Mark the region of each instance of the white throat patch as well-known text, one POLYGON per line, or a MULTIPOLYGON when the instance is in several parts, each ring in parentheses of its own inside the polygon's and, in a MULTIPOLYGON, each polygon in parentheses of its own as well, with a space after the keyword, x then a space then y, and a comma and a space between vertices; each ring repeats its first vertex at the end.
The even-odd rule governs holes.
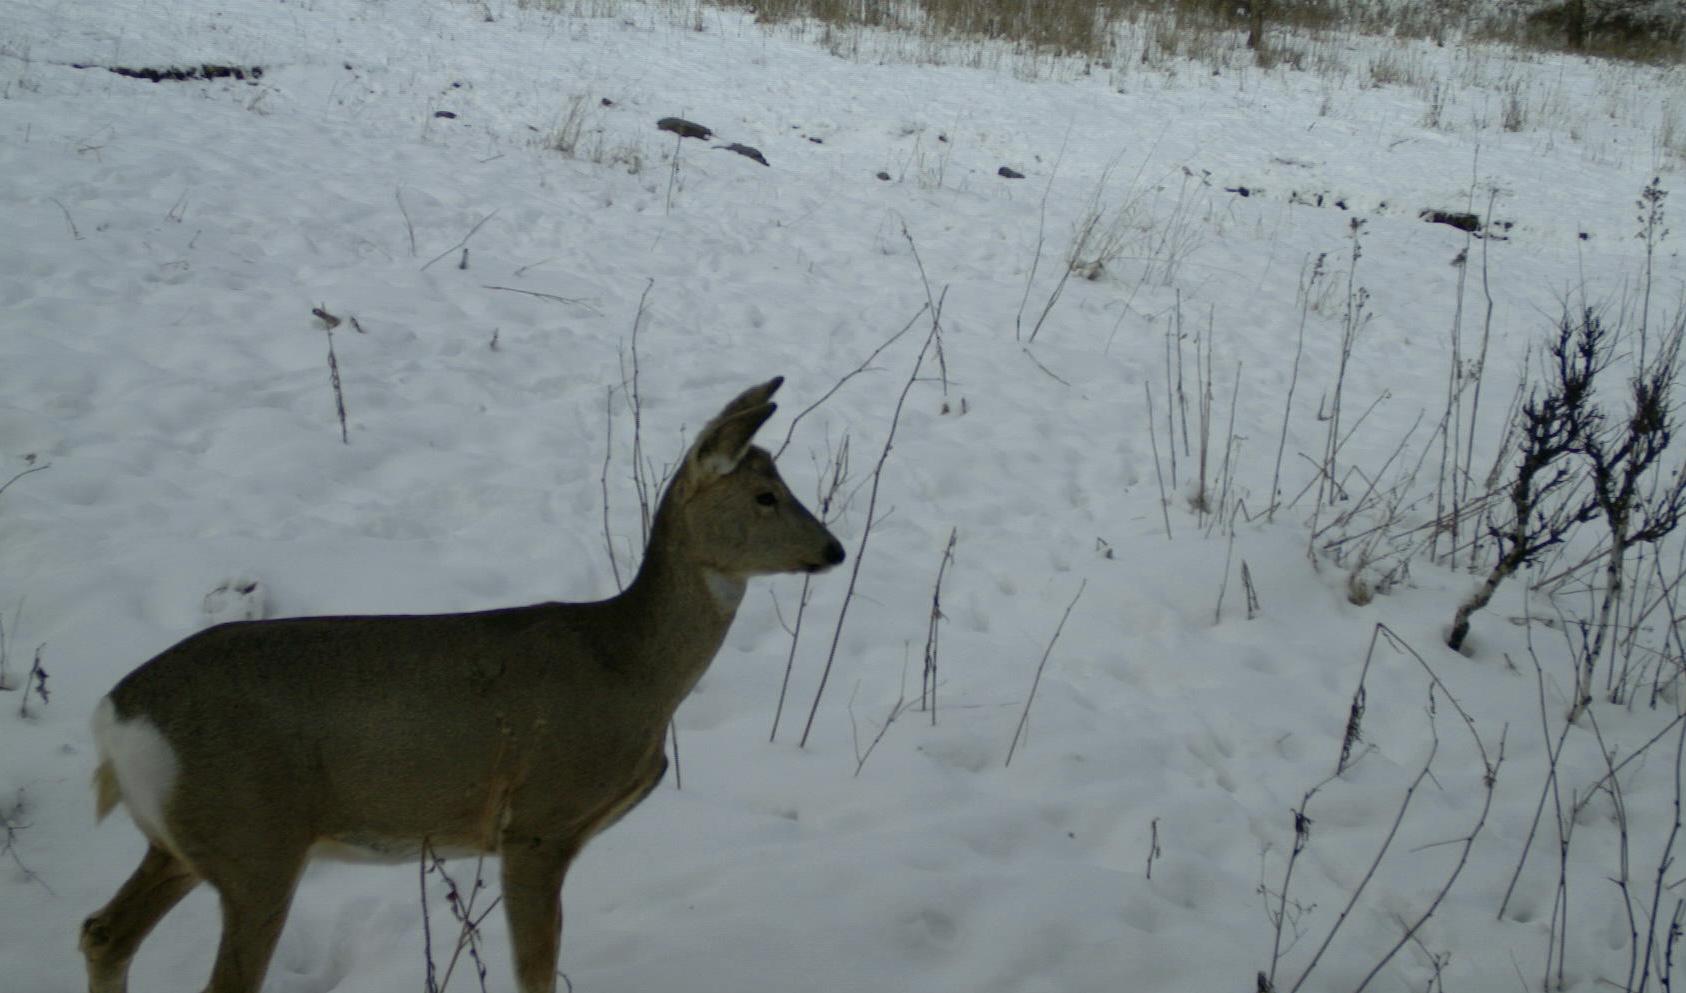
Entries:
POLYGON ((744 595, 747 584, 745 579, 727 575, 711 570, 704 570, 704 579, 706 587, 720 609, 725 613, 734 613, 738 608, 744 595))

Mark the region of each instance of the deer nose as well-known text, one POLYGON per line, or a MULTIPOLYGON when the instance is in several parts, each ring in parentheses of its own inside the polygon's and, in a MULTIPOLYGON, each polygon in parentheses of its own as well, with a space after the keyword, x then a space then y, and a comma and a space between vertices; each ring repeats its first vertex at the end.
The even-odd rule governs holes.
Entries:
POLYGON ((834 566, 843 562, 846 557, 846 552, 839 541, 833 538, 829 542, 824 550, 823 555, 828 566, 834 566))

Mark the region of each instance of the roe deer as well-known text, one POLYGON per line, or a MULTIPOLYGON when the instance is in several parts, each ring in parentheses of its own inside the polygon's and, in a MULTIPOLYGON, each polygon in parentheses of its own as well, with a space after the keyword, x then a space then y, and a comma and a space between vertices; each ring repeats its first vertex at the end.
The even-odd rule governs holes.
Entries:
POLYGON ((282 928, 300 871, 312 856, 395 861, 417 859, 424 845, 443 854, 497 853, 521 993, 553 993, 561 928, 560 890, 567 868, 589 839, 647 797, 665 773, 667 724, 721 646, 751 575, 830 569, 846 557, 840 542, 788 491, 767 451, 751 445, 752 435, 773 414, 778 377, 733 399, 698 435, 659 503, 642 566, 624 593, 595 603, 552 603, 460 614, 296 618, 228 623, 189 637, 129 674, 99 704, 93 723, 100 759, 95 779, 101 817, 121 801, 150 844, 140 865, 108 904, 84 923, 81 938, 92 993, 124 993, 131 958, 152 926, 202 880, 220 896, 223 927, 208 993, 257 993, 282 928))

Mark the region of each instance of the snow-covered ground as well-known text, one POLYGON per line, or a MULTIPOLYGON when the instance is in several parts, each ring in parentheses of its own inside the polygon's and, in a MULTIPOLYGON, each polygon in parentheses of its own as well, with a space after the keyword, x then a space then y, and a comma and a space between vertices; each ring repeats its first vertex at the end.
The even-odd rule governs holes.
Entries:
MULTIPOLYGON (((1486 472, 1521 368, 1570 293, 1607 298, 1639 284, 1636 196, 1653 176, 1679 181, 1686 95, 1680 72, 1364 39, 1299 39, 1309 72, 1148 58, 1088 69, 975 49, 933 65, 909 43, 861 33, 841 60, 808 31, 710 7, 626 3, 559 15, 511 3, 0 0, 0 482, 39 466, 0 493, 0 606, 14 688, 40 649, 51 700, 0 694, 0 807, 12 829, 0 878, 0 987, 18 993, 82 989, 78 923, 111 896, 144 847, 125 816, 94 824, 88 714, 116 679, 164 647, 242 606, 224 587, 261 583, 266 615, 462 610, 615 592, 604 518, 624 577, 639 549, 628 383, 636 320, 642 445, 659 468, 738 389, 778 373, 789 377, 763 439, 776 447, 800 412, 911 320, 915 326, 796 426, 782 471, 806 495, 847 440, 850 481, 833 525, 861 572, 808 744, 797 746, 849 580, 848 569, 815 579, 776 742, 769 742, 801 580, 757 581, 719 658, 677 716, 682 774, 589 848, 569 878, 562 967, 573 990, 1195 991, 1248 989, 1272 961, 1276 913, 1302 795, 1334 772, 1352 697, 1378 622, 1423 659, 1381 644, 1369 667, 1360 761, 1310 800, 1310 837, 1290 879, 1278 988, 1352 991, 1439 894, 1473 827, 1483 825, 1456 884, 1369 989, 1537 989, 1546 970, 1558 876, 1556 803, 1548 809, 1504 916, 1498 911, 1531 829, 1572 676, 1561 633, 1536 623, 1549 739, 1529 651, 1520 582, 1480 615, 1466 656, 1443 648, 1442 631, 1473 578, 1418 558, 1404 583, 1357 607, 1342 563, 1305 556, 1315 491, 1264 521, 1291 381, 1282 502, 1313 480, 1350 292, 1367 291, 1347 378, 1341 466, 1391 481, 1427 453, 1418 488, 1432 486, 1461 273, 1465 359, 1480 341, 1483 267, 1494 303, 1475 464, 1486 472), (1165 404, 1179 374, 1198 442, 1198 354, 1213 370, 1211 479, 1225 478, 1234 539, 1191 506, 1197 458, 1165 404), (938 715, 904 709, 860 763, 899 698, 917 698, 935 575, 951 528, 959 535, 943 584, 938 715), (943 346, 907 394, 865 548, 867 486, 940 294, 943 346), (1124 236, 1096 280, 1059 278, 1086 213, 1112 224, 1124 236), (262 66, 262 78, 152 83, 101 67, 262 66), (1420 209, 1489 209, 1509 235, 1486 243, 1418 218, 1420 209), (1043 651, 1078 590, 1010 766, 1004 762, 1043 651), (350 443, 342 445, 322 320, 330 312, 350 443), (1447 689, 1501 768, 1484 824, 1484 765, 1447 689), (716 140, 680 142, 654 123, 675 114, 712 127, 716 140), (1411 803, 1372 878, 1346 913, 1407 795, 1411 803), (768 167, 715 146, 755 146, 768 167)), ((1590 722, 1570 732, 1558 773, 1563 807, 1583 798, 1569 851, 1565 988, 1624 988, 1633 941, 1618 878, 1625 853, 1641 944, 1675 800, 1672 736, 1621 771, 1627 850, 1590 722)), ((424 945, 417 872, 319 863, 306 875, 265 988, 273 993, 422 989, 424 945)), ((135 963, 136 993, 196 986, 216 945, 216 898, 202 889, 165 920, 135 963)), ((1595 707, 1603 743, 1617 763, 1670 724, 1673 697, 1658 708, 1595 707)), ((484 923, 490 989, 512 989, 501 916, 484 923)), ((1655 261, 1658 306, 1680 298, 1683 272, 1671 237, 1655 261)), ((456 933, 432 879, 434 952, 456 933)))

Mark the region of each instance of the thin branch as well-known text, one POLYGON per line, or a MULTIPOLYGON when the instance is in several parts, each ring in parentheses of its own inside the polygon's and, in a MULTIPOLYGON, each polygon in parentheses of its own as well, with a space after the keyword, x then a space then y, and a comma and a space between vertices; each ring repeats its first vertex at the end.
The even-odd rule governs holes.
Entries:
POLYGON ((1361 993, 1405 944, 1415 938, 1416 934, 1438 908, 1467 865, 1471 848, 1484 828, 1492 803, 1498 769, 1504 758, 1505 735, 1502 731, 1497 750, 1497 757, 1494 763, 1486 768, 1483 776, 1484 790, 1483 805, 1476 821, 1469 831, 1460 839, 1463 844, 1458 860, 1432 901, 1406 930, 1397 943, 1378 961, 1352 993, 1361 993))
POLYGON ((775 460, 783 454, 791 442, 797 423, 836 393, 851 379, 868 370, 872 363, 884 350, 903 336, 930 309, 928 304, 921 308, 903 327, 872 350, 860 364, 840 378, 824 393, 816 400, 798 413, 790 420, 785 439, 773 453, 775 460))
POLYGON ((1067 606, 1038 664, 1034 678, 1006 757, 1004 767, 1009 766, 1025 728, 1032 703, 1050 655, 1073 609, 1086 588, 1087 581, 1085 578, 1067 606))
POLYGON ((1047 206, 1050 194, 1061 165, 1071 130, 1071 124, 1069 124, 1049 173, 1048 179, 1039 201, 1037 233, 1032 261, 1027 274, 1025 286, 1015 318, 1015 341, 1022 340, 1022 325, 1025 308, 1039 267, 1045 242, 1047 206))
POLYGON ((482 284, 483 288, 491 290, 509 292, 531 296, 560 303, 580 306, 597 313, 595 308, 582 299, 565 297, 559 295, 499 285, 487 284, 482 284))
POLYGON ((416 256, 417 250, 414 227, 409 214, 402 198, 402 187, 398 185, 395 189, 395 198, 399 209, 404 220, 408 236, 411 258, 416 256))
POLYGON ((55 198, 48 198, 58 206, 63 214, 65 220, 74 240, 81 240, 82 238, 75 224, 69 211, 62 202, 55 198))
POLYGON ((603 520, 606 548, 618 591, 625 588, 620 574, 610 526, 610 499, 608 483, 608 475, 613 448, 613 399, 615 387, 609 385, 606 389, 606 400, 605 425, 606 431, 605 452, 600 481, 603 505, 603 520))
POLYGON ((1035 357, 1028 347, 1021 347, 1023 352, 1032 362, 1038 369, 1057 382, 1067 387, 1071 387, 1071 383, 1051 370, 1043 363, 1035 357))
MULTIPOLYGON (((1308 789, 1302 796, 1300 805, 1292 810, 1294 817, 1295 840, 1287 860, 1282 883, 1277 895, 1278 903, 1276 911, 1270 916, 1274 924, 1274 935, 1270 969, 1258 988, 1262 991, 1274 991, 1276 971, 1284 951, 1281 946, 1283 926, 1287 918, 1287 906, 1293 873, 1299 857, 1309 842, 1309 832, 1313 821, 1306 813, 1311 799, 1325 786, 1337 778, 1336 773, 1331 775, 1308 789)), ((1295 944, 1300 937, 1296 926, 1295 944)), ((1261 862, 1261 890, 1263 868, 1261 862)))
MULTIPOLYGON (((871 476, 865 525, 853 560, 850 578, 839 612, 830 647, 798 747, 805 747, 835 660, 849 606, 852 601, 860 570, 876 518, 876 506, 883 469, 891 451, 905 401, 918 376, 928 351, 939 335, 943 299, 929 302, 924 311, 930 314, 931 328, 916 357, 915 362, 897 400, 884 444, 871 476)), ((912 245, 912 239, 904 227, 903 232, 912 245)))
MULTIPOLYGON (((1148 424, 1157 480, 1159 489, 1160 504, 1165 531, 1168 540, 1172 540, 1172 533, 1168 513, 1168 500, 1157 442, 1156 431, 1153 426, 1153 407, 1151 393, 1151 385, 1144 378, 1144 387, 1148 412, 1148 424)), ((1174 455, 1175 447, 1174 433, 1169 440, 1174 455)))
POLYGON ((13 484, 25 476, 37 472, 51 468, 52 463, 44 463, 39 465, 33 466, 17 473, 0 486, 0 494, 2 494, 13 484))
POLYGON ((420 271, 425 271, 434 264, 461 248, 465 248, 474 235, 484 224, 497 215, 499 210, 495 209, 480 219, 460 241, 435 257, 421 267, 420 271))
POLYGON ((954 549, 957 541, 958 527, 954 526, 946 543, 933 586, 931 609, 928 625, 927 640, 924 651, 920 710, 929 709, 932 727, 936 725, 937 717, 936 695, 939 651, 939 639, 940 622, 945 618, 941 604, 941 588, 947 566, 952 562, 954 549))
MULTIPOLYGON (((867 760, 886 735, 890 727, 911 705, 906 698, 906 660, 904 656, 900 691, 897 698, 875 736, 866 748, 864 752, 860 752, 857 744, 857 767, 854 775, 858 779, 867 760)), ((851 723, 853 724, 851 709, 851 723)))
POLYGON ((1422 767, 1406 789, 1394 819, 1383 839, 1368 869, 1351 893, 1347 902, 1297 981, 1289 988, 1289 993, 1296 993, 1315 969, 1371 880, 1393 841, 1418 788, 1428 776, 1439 745, 1437 733, 1433 738, 1429 754, 1422 767))

